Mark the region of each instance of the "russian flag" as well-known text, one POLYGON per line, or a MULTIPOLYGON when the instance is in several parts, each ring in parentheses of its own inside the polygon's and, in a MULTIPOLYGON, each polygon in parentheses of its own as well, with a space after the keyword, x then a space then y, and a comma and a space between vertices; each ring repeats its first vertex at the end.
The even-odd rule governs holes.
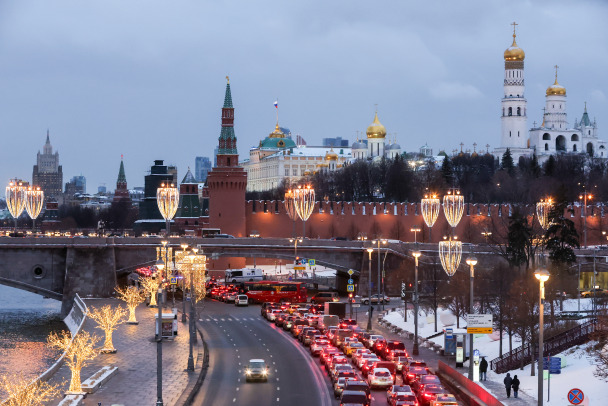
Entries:
POLYGON ((278 109, 278 100, 274 102, 274 107, 278 109))

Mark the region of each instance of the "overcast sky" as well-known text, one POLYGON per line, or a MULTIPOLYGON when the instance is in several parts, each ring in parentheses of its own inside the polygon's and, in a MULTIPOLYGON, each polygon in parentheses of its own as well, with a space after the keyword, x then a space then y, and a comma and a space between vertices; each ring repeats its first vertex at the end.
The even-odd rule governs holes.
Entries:
POLYGON ((273 130, 275 121, 274 99, 279 99, 280 124, 303 136, 310 145, 320 145, 322 138, 340 136, 354 142, 357 130, 364 132, 372 120, 376 103, 380 120, 406 151, 414 151, 427 142, 436 152, 460 148, 458 144, 498 147, 500 140, 500 105, 504 68, 503 51, 511 45, 512 21, 518 21, 518 44, 526 51, 525 74, 529 124, 542 121, 545 88, 553 82, 555 64, 560 65, 559 82, 567 88, 569 123, 580 117, 586 100, 591 118, 597 117, 600 137, 608 140, 607 90, 608 80, 608 1, 501 1, 479 0, 455 1, 322 1, 180 0, 16 1, 0 0, 0 173, 5 182, 15 177, 31 180, 32 168, 49 128, 53 147, 59 151, 65 181, 82 173, 87 179, 87 191, 94 193, 101 183, 113 191, 122 153, 129 187, 143 186, 144 176, 155 158, 178 166, 180 181, 189 165, 194 170, 194 156, 212 156, 220 131, 220 115, 227 74, 230 78, 235 109, 235 127, 241 159, 273 130))

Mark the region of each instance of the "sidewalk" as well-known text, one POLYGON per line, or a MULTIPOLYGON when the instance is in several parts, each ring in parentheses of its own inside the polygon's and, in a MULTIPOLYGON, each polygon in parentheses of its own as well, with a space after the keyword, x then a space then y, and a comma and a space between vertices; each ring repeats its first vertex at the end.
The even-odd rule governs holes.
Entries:
MULTIPOLYGON (((154 405, 157 399, 156 379, 157 367, 157 344, 154 339, 155 331, 155 315, 159 313, 157 308, 149 308, 144 303, 136 309, 138 325, 121 324, 114 333, 113 341, 117 354, 101 354, 82 370, 81 378, 83 382, 104 366, 118 366, 118 372, 95 393, 87 395, 84 403, 88 405, 100 405, 104 406, 117 405, 154 405)), ((173 340, 163 340, 162 348, 163 356, 163 400, 165 405, 174 406, 190 382, 189 389, 198 377, 200 370, 198 364, 195 373, 188 374, 185 370, 189 353, 189 337, 187 323, 181 323, 181 312, 178 316, 178 336, 173 340)), ((51 379, 52 383, 67 381, 63 391, 67 390, 71 375, 68 367, 64 364, 51 379)), ((88 299, 84 301, 89 309, 107 304, 124 306, 123 302, 116 299, 88 299)), ((104 332, 96 327, 96 323, 88 317, 82 329, 98 335, 101 339, 99 345, 103 344, 104 332)), ((193 350, 195 362, 199 348, 202 344, 200 338, 193 350)), ((56 405, 63 396, 50 403, 56 405)), ((170 312, 169 308, 164 312, 170 312)))

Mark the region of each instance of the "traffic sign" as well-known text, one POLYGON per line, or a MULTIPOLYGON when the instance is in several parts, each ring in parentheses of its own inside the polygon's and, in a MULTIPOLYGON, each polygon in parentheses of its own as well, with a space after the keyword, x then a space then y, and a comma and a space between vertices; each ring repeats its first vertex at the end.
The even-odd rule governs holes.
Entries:
POLYGON ((347 271, 350 276, 352 276, 354 274, 354 270, 350 269, 347 271))
POLYGON ((173 285, 177 285, 177 277, 171 277, 170 280, 170 284, 173 285))
POLYGON ((347 292, 354 292, 354 285, 350 284, 348 285, 347 286, 347 292))
POLYGON ((348 279, 347 283, 350 285, 354 284, 354 280, 352 279, 348 279))
POLYGON ((582 404, 582 403, 584 399, 584 395, 582 391, 580 389, 574 388, 575 389, 571 389, 568 393, 568 398, 569 402, 573 405, 577 405, 582 404))
POLYGON ((467 327, 467 334, 491 334, 493 331, 492 327, 487 328, 483 327, 467 327))
POLYGON ((401 299, 404 300, 406 299, 406 286, 405 282, 402 282, 401 285, 401 299))
POLYGON ((493 323, 492 314, 467 314, 467 334, 491 334, 493 330, 493 323))
POLYGON ((445 338, 448 339, 452 339, 453 337, 453 328, 446 328, 445 331, 445 338))
POLYGON ((357 308, 358 308, 362 305, 359 303, 354 303, 353 302, 352 307, 357 308))
POLYGON ((545 370, 549 370, 549 373, 554 374, 561 374, 561 358, 559 357, 543 357, 543 369, 545 370))
POLYGON ((315 259, 309 259, 308 262, 309 266, 315 266, 315 259))

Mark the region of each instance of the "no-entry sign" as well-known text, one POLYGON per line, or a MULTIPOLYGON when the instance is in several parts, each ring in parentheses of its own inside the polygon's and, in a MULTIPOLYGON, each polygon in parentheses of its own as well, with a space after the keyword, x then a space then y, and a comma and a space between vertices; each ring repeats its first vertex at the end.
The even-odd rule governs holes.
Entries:
POLYGON ((579 405, 583 403, 584 399, 584 395, 582 391, 582 390, 575 388, 571 389, 568 393, 568 398, 569 402, 573 405, 579 405))

